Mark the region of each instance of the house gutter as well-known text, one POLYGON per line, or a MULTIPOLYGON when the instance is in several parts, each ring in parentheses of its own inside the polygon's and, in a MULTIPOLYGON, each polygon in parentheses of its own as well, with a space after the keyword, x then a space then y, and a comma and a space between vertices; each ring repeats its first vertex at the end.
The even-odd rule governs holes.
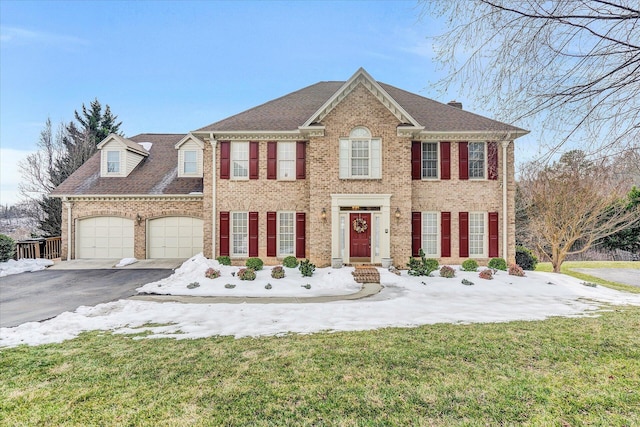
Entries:
MULTIPOLYGON (((508 147, 510 143, 509 139, 501 141, 502 148, 503 168, 502 191, 503 189, 503 211, 502 215, 503 221, 503 231, 502 235, 503 239, 503 258, 508 261, 508 205, 507 207, 508 199, 508 162, 507 158, 508 152, 508 147)), ((511 134, 507 134, 507 138, 510 138, 511 134)))

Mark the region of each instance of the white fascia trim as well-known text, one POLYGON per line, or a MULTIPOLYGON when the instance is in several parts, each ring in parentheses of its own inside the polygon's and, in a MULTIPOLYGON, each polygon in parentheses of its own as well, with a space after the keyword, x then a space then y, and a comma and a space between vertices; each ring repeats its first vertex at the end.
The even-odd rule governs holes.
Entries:
POLYGON ((361 67, 356 72, 350 79, 323 104, 301 127, 308 127, 315 122, 319 122, 343 100, 357 85, 361 83, 375 96, 379 99, 400 122, 404 123, 408 122, 415 126, 420 126, 420 124, 386 92, 368 72, 361 67))
POLYGON ((164 201, 173 199, 176 200, 199 200, 203 198, 203 193, 193 193, 191 194, 181 194, 151 195, 147 194, 133 195, 111 194, 91 195, 50 195, 49 197, 61 198, 62 199, 66 198, 70 201, 108 200, 110 201, 123 200, 131 200, 135 199, 145 201, 164 201))
POLYGON ((196 132, 193 134, 199 134, 218 141, 224 140, 243 141, 268 140, 298 140, 305 139, 303 134, 299 130, 281 131, 272 131, 268 130, 250 131, 236 130, 234 131, 208 132, 196 132))
POLYGON ((497 140, 499 141, 509 139, 513 140, 529 133, 529 131, 523 130, 517 131, 444 131, 440 132, 432 131, 421 131, 417 137, 422 141, 478 141, 497 140))
POLYGON ((177 143, 173 146, 177 149, 178 149, 185 143, 189 141, 193 141, 194 142, 202 149, 204 149, 204 145, 205 145, 203 141, 191 133, 189 133, 177 143))

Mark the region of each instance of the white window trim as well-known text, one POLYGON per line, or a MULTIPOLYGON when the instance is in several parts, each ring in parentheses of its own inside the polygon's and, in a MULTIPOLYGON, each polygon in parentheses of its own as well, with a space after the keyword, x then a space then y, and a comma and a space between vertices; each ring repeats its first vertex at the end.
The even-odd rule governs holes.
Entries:
POLYGON ((277 257, 282 258, 289 256, 295 256, 296 252, 296 211, 278 211, 276 218, 277 223, 276 232, 277 257), (280 239, 280 220, 281 214, 292 214, 293 240, 292 253, 285 253, 281 252, 280 239))
POLYGON ((424 251, 425 246, 424 234, 423 232, 425 220, 425 214, 435 214, 436 218, 436 253, 425 253, 425 257, 435 258, 439 258, 441 255, 441 213, 434 211, 425 211, 421 213, 421 247, 424 251))
POLYGON ((250 145, 248 141, 231 141, 230 150, 230 180, 245 181, 249 180, 250 172, 250 145), (242 146, 246 147, 247 158, 246 162, 247 162, 247 176, 235 176, 234 161, 234 146, 242 146))
POLYGON ((469 180, 480 181, 484 181, 488 180, 488 145, 486 141, 472 141, 467 144, 476 143, 482 143, 484 146, 483 155, 484 153, 484 166, 483 177, 471 177, 471 157, 468 149, 468 157, 467 161, 468 177, 469 180))
POLYGON ((479 259, 488 257, 488 242, 489 238, 488 233, 488 212, 483 212, 478 211, 474 212, 469 212, 469 219, 468 223, 469 231, 468 229, 469 252, 469 258, 475 258, 479 259), (483 250, 482 254, 471 254, 471 216, 475 214, 479 214, 483 215, 483 236, 482 240, 483 250))
POLYGON ((195 176, 200 176, 199 172, 199 163, 200 155, 198 150, 192 149, 186 150, 186 148, 183 152, 181 170, 182 168, 182 176, 188 177, 195 176), (195 153, 195 159, 193 163, 195 163, 195 171, 191 172, 187 172, 186 167, 187 162, 186 158, 188 153, 195 153))
POLYGON ((106 176, 122 176, 124 173, 123 167, 124 165, 124 156, 122 150, 106 150, 106 154, 105 173, 106 176), (114 153, 118 154, 118 171, 109 171, 109 153, 114 153))
POLYGON ((230 213, 230 254, 231 258, 244 258, 248 257, 249 249, 249 211, 234 211, 230 213), (246 222, 246 238, 247 246, 246 244, 247 252, 245 253, 237 253, 235 249, 234 238, 234 227, 235 223, 234 214, 245 214, 246 222))
POLYGON ((276 176, 278 181, 295 181, 297 173, 296 168, 297 154, 296 149, 297 151, 296 141, 278 141, 276 149, 276 176), (286 144, 291 145, 293 148, 292 153, 293 151, 293 166, 292 173, 290 177, 283 177, 281 174, 280 164, 281 160, 281 147, 286 144))
POLYGON ((382 178, 382 138, 378 137, 374 137, 368 128, 361 126, 357 126, 351 130, 350 135, 339 139, 339 179, 362 180, 378 180, 382 178), (359 141, 364 141, 368 142, 368 168, 367 175, 353 175, 353 166, 352 161, 353 143, 359 141), (367 136, 355 136, 353 135, 363 130, 366 132, 367 136), (378 156, 374 158, 374 143, 377 145, 378 156), (374 177, 374 161, 376 164, 377 173, 374 177), (347 146, 345 151, 343 146, 345 143, 347 146))
POLYGON ((427 181, 435 181, 441 179, 441 168, 440 161, 441 157, 440 148, 440 142, 433 142, 423 141, 420 146, 420 167, 421 179, 427 181), (424 149, 423 151, 424 144, 436 144, 436 177, 425 177, 423 174, 423 157, 424 149))

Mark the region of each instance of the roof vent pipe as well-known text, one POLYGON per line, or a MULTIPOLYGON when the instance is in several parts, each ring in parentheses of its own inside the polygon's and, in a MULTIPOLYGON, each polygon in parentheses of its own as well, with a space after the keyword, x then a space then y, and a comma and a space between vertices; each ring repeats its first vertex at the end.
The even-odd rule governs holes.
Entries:
POLYGON ((447 105, 461 109, 463 108, 462 105, 462 103, 454 100, 453 100, 449 102, 448 101, 447 105))

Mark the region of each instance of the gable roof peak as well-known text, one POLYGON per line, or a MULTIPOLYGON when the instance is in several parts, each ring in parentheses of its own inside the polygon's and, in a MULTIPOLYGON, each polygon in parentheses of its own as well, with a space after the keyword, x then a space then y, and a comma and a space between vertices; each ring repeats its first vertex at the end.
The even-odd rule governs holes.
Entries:
POLYGON ((111 133, 102 141, 97 145, 97 149, 100 150, 107 144, 110 142, 115 141, 125 146, 127 150, 131 151, 146 157, 150 154, 143 146, 138 143, 119 135, 115 133, 111 133))
POLYGON ((347 80, 300 128, 310 127, 313 123, 321 122, 324 117, 328 114, 354 89, 361 84, 371 92, 401 123, 409 123, 416 127, 420 127, 419 123, 394 99, 388 93, 363 67, 360 67, 349 80, 347 80))

